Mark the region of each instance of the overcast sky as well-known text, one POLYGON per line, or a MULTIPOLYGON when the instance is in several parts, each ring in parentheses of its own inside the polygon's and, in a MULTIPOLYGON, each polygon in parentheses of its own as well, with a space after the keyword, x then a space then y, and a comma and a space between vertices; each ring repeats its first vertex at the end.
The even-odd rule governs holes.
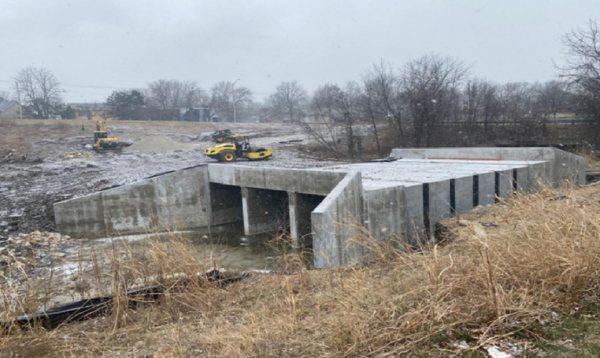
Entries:
POLYGON ((66 101, 102 101, 115 89, 144 86, 150 81, 160 78, 194 80, 207 89, 219 80, 236 80, 253 90, 258 100, 269 94, 280 81, 295 79, 311 91, 324 82, 342 83, 359 78, 373 63, 383 59, 396 67, 420 55, 434 53, 456 57, 470 66, 473 75, 497 81, 543 81, 556 77, 555 63, 560 63, 565 53, 560 41, 564 33, 585 25, 590 18, 600 20, 600 0, 574 0, 416 1, 354 1, 346 0, 250 1, 170 0, 166 1, 110 0, 97 1, 83 0, 0 0, 0 90, 10 89, 12 80, 19 69, 29 66, 44 67, 52 71, 64 86, 66 101))

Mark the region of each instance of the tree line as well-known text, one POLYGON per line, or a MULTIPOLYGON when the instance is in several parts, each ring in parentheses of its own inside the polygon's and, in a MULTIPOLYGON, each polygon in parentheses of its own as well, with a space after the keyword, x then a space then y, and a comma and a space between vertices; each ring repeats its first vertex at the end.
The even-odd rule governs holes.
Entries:
MULTIPOLYGON (((475 134, 485 141, 493 137, 499 125, 512 128, 512 134, 525 137, 547 133, 549 127, 565 116, 581 118, 600 127, 600 37, 597 22, 590 21, 586 28, 566 34, 563 41, 568 53, 563 66, 558 69, 558 79, 540 83, 497 83, 472 76, 468 67, 458 59, 436 55, 425 55, 396 68, 382 60, 374 64, 358 79, 342 85, 330 83, 324 84, 309 94, 297 81, 286 81, 277 86, 273 93, 262 101, 255 101, 251 90, 235 81, 222 81, 205 90, 194 81, 160 79, 149 83, 146 88, 112 92, 105 102, 112 117, 124 119, 198 120, 227 121, 287 121, 303 123, 304 128, 333 150, 344 150, 350 153, 361 149, 361 132, 368 131, 378 152, 383 152, 384 146, 409 144, 419 146, 428 146, 439 142, 439 137, 452 128, 454 135, 475 134), (345 140, 340 142, 340 130, 345 140)), ((27 115, 36 118, 48 118, 57 114, 70 118, 72 109, 64 105, 61 98, 62 89, 56 77, 46 69, 27 68, 17 73, 15 86, 27 115)))
POLYGON ((556 79, 540 83, 511 82, 497 83, 472 76, 468 67, 458 59, 436 55, 425 55, 396 68, 382 60, 375 64, 358 79, 342 85, 330 83, 324 84, 310 94, 296 81, 282 82, 269 97, 259 103, 254 101, 251 90, 232 81, 222 81, 206 92, 194 82, 163 80, 152 82, 143 91, 129 91, 131 107, 122 113, 118 96, 126 96, 125 92, 115 92, 108 101, 115 116, 133 118, 135 107, 157 108, 163 111, 175 108, 205 108, 211 120, 226 121, 289 121, 302 123, 305 129, 333 151, 344 151, 352 154, 364 145, 360 142, 366 130, 372 136, 376 151, 383 153, 386 146, 401 145, 429 146, 440 143, 440 137, 450 133, 454 136, 465 136, 463 143, 468 144, 468 139, 484 142, 503 136, 527 139, 547 135, 556 124, 571 120, 575 123, 596 123, 595 128, 600 127, 600 49, 597 23, 591 21, 586 28, 566 34, 563 40, 568 53, 564 66, 559 68, 556 79))

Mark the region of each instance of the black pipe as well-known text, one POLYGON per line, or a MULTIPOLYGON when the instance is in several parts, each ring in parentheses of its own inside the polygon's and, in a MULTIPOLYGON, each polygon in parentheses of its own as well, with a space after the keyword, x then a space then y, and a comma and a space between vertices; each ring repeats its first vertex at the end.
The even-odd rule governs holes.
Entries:
MULTIPOLYGON (((12 326, 17 326, 22 329, 28 329, 34 326, 41 326, 46 329, 53 329, 64 323, 87 320, 96 317, 108 314, 111 310, 114 296, 101 296, 73 302, 63 305, 53 307, 47 310, 41 310, 31 315, 25 314, 19 316, 11 322, 4 322, 0 321, 0 332, 9 332, 12 326)), ((128 308, 134 309, 143 303, 157 302, 161 296, 165 293, 166 289, 165 285, 153 285, 127 291, 126 295, 128 308)), ((233 282, 241 280, 249 276, 245 271, 233 277, 225 277, 219 270, 213 270, 205 273, 205 277, 199 276, 198 279, 205 279, 216 284, 221 287, 233 282)), ((191 278, 184 278, 177 281, 177 288, 183 290, 193 282, 191 278)))

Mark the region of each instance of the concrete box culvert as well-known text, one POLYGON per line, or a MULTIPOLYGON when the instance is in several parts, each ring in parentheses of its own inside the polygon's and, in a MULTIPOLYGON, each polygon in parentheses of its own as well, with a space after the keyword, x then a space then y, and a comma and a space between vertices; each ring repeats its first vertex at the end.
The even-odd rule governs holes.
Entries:
POLYGON ((55 218, 59 232, 77 237, 101 237, 120 234, 133 234, 172 229, 205 231, 210 233, 213 228, 242 223, 248 233, 262 232, 280 229, 275 223, 257 215, 263 212, 279 212, 265 217, 285 216, 296 245, 301 245, 300 237, 312 236, 315 267, 328 267, 362 262, 364 254, 355 239, 366 231, 377 240, 398 239, 414 246, 428 237, 439 220, 469 211, 476 206, 493 204, 498 198, 508 199, 513 191, 534 192, 544 183, 558 185, 566 181, 582 185, 585 175, 584 158, 552 148, 421 148, 417 149, 394 149, 391 155, 399 159, 392 162, 343 164, 322 168, 295 169, 241 165, 211 164, 175 171, 55 204, 55 218))

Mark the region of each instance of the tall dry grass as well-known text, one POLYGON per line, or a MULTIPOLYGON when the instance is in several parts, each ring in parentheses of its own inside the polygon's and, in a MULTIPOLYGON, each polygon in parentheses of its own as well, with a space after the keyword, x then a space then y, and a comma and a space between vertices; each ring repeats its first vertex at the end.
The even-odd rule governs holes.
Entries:
MULTIPOLYGON (((167 293, 161 303, 133 311, 123 308, 119 314, 82 323, 68 325, 51 332, 20 333, 0 338, 0 355, 29 355, 45 352, 55 355, 113 355, 118 354, 172 356, 206 355, 215 356, 395 356, 406 353, 444 355, 461 351, 452 343, 466 341, 471 351, 495 341, 517 337, 535 339, 540 325, 562 314, 567 314, 588 304, 597 304, 600 285, 600 185, 574 190, 547 190, 537 195, 517 197, 509 203, 447 222, 456 240, 444 246, 433 246, 411 253, 394 250, 380 243, 369 243, 373 261, 370 266, 324 270, 290 269, 291 265, 283 265, 284 274, 254 275, 250 280, 222 288, 206 284, 191 287, 185 292, 167 293)), ((152 274, 165 277, 175 272, 194 272, 200 263, 186 259, 186 247, 157 247, 149 255, 129 262, 116 260, 112 268, 114 291, 119 292, 138 274, 152 274)))

